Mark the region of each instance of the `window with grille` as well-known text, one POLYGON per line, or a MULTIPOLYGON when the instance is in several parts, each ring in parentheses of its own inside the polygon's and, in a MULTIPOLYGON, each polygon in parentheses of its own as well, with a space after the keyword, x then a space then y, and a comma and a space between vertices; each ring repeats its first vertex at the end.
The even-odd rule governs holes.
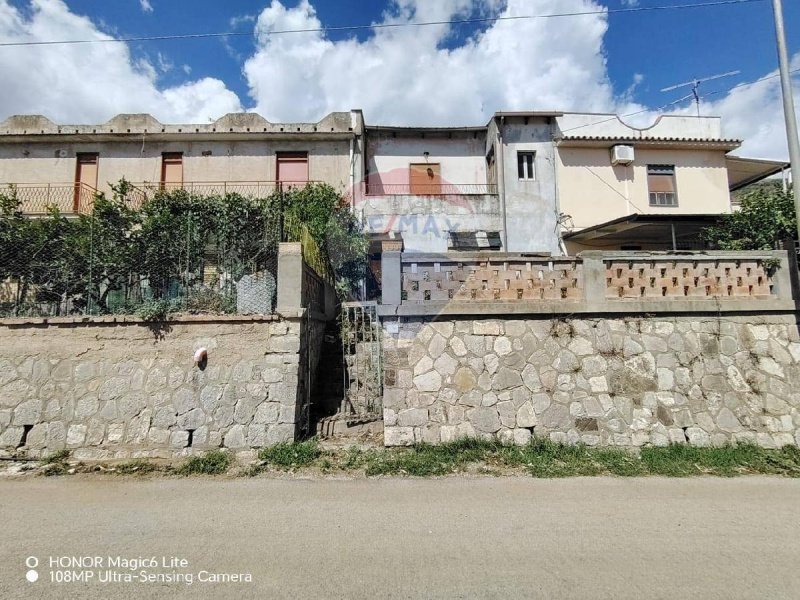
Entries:
POLYGON ((648 178, 649 204, 652 206, 678 206, 678 201, 675 180, 675 169, 674 165, 648 165, 648 178))

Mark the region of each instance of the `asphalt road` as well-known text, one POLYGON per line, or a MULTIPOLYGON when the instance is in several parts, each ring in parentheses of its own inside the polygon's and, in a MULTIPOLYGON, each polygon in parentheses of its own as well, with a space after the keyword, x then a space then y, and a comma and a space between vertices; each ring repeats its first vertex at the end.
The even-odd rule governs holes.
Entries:
POLYGON ((691 598, 800 598, 800 481, 772 478, 666 480, 597 478, 558 480, 515 478, 451 478, 440 480, 121 479, 88 477, 34 478, 0 481, 0 599, 68 598, 492 598, 691 598), (141 575, 192 574, 193 582, 100 582, 104 572, 141 575), (206 573, 251 573, 252 582, 216 583, 198 581, 206 573), (51 557, 100 557, 100 563, 75 567, 50 566, 51 557), (26 581, 26 558, 36 557, 38 581, 26 581), (144 558, 147 565, 131 571, 116 559, 144 558), (90 581, 56 582, 65 579, 92 572, 90 581))

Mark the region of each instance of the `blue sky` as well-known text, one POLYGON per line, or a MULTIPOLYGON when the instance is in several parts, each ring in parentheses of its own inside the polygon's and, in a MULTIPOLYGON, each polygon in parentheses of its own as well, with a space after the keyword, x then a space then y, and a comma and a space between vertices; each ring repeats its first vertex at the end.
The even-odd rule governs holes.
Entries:
MULTIPOLYGON (((633 98, 653 108, 686 94, 677 92, 666 94, 659 89, 695 78, 736 70, 743 71, 740 76, 706 84, 706 91, 721 90, 740 82, 757 79, 776 66, 775 39, 770 2, 685 10, 616 14, 609 15, 609 31, 605 38, 609 74, 617 92, 629 87, 636 73, 646 76, 633 98)), ((139 0, 115 0, 111 2, 92 0, 68 0, 70 8, 104 24, 106 29, 119 36, 146 35, 235 30, 243 32, 253 31, 253 20, 266 3, 241 0, 218 2, 207 0, 150 0, 153 12, 142 11, 139 0)), ((191 77, 206 76, 220 78, 244 100, 248 94, 247 83, 241 72, 241 57, 252 53, 255 46, 252 37, 209 40, 143 42, 133 45, 134 52, 157 60, 158 52, 176 65, 190 65, 191 77)), ((313 4, 322 23, 327 26, 365 24, 380 21, 388 2, 355 0, 317 0, 313 4)), ((800 1, 786 0, 785 10, 791 52, 800 52, 800 1)), ((480 26, 460 25, 447 45, 454 48, 480 26)), ((687 0, 640 0, 639 6, 658 6, 686 4, 687 0)), ((190 77, 177 68, 164 77, 164 84, 173 85, 190 77)), ((372 34, 368 29, 353 33, 333 33, 328 36, 334 40, 357 35, 361 40, 372 34)), ((602 3, 612 9, 628 7, 622 0, 607 0, 602 3)), ((299 2, 286 0, 286 7, 296 6, 299 2)), ((528 0, 532 6, 538 0, 528 0)), ((699 3, 707 0, 689 0, 699 3)), ((19 0, 15 4, 27 5, 19 0)))
MULTIPOLYGON (((149 111, 162 120, 208 120, 230 110, 257 110, 272 120, 318 120, 327 111, 363 107, 368 122, 478 124, 495 110, 546 109, 631 112, 655 109, 690 92, 686 89, 662 94, 661 88, 695 78, 740 69, 741 75, 704 84, 703 93, 713 92, 703 110, 724 116, 733 126, 732 135, 753 137, 756 154, 776 156, 782 152, 777 120, 766 133, 763 125, 747 127, 748 112, 776 112, 776 81, 727 94, 729 87, 768 75, 777 67, 771 6, 768 0, 732 6, 520 21, 393 30, 258 37, 253 32, 322 25, 331 27, 387 21, 405 22, 512 14, 548 13, 606 7, 610 9, 700 3, 710 0, 282 0, 112 0, 0 0, 0 38, 7 41, 81 37, 161 35, 234 30, 247 35, 229 38, 138 42, 116 45, 0 49, 0 75, 27 80, 0 104, 2 113, 40 111, 57 120, 103 121, 117 112, 149 111), (61 92, 53 81, 71 77, 89 84, 90 91, 66 84, 61 92), (55 70, 48 81, 33 70, 55 70)), ((800 1, 784 0, 790 47, 800 67, 800 1)))

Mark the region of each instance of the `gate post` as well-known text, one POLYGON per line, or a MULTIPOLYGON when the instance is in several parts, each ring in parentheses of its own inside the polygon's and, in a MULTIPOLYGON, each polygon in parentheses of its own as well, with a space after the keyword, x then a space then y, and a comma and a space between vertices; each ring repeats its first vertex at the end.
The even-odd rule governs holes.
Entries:
POLYGON ((303 267, 302 246, 301 242, 283 242, 279 244, 278 261, 277 294, 276 312, 283 315, 296 317, 303 307, 303 267))
POLYGON ((381 303, 384 305, 400 305, 402 301, 402 267, 401 263, 402 249, 402 241, 382 241, 381 268, 381 280, 382 296, 381 303))

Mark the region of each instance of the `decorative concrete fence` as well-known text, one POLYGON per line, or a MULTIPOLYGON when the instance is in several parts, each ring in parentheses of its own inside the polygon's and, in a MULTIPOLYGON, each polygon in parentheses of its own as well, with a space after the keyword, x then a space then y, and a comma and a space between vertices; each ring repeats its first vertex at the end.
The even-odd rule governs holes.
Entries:
POLYGON ((293 439, 309 430, 310 391, 313 386, 325 322, 333 317, 333 289, 304 263, 300 244, 281 244, 278 261, 278 315, 180 316, 156 323, 125 316, 0 319, 0 455, 37 457, 66 448, 81 459, 109 459, 139 457, 169 458, 220 447, 242 452, 293 439), (194 363, 195 351, 206 348, 207 360, 194 363))
POLYGON ((382 306, 385 366, 384 420, 386 445, 437 443, 466 436, 492 437, 523 444, 536 434, 562 442, 625 446, 662 445, 672 442, 706 445, 748 440, 769 447, 800 443, 800 395, 795 391, 800 377, 800 344, 792 288, 795 268, 785 252, 709 253, 678 254, 588 252, 572 258, 496 254, 402 255, 397 245, 384 249, 382 306))

